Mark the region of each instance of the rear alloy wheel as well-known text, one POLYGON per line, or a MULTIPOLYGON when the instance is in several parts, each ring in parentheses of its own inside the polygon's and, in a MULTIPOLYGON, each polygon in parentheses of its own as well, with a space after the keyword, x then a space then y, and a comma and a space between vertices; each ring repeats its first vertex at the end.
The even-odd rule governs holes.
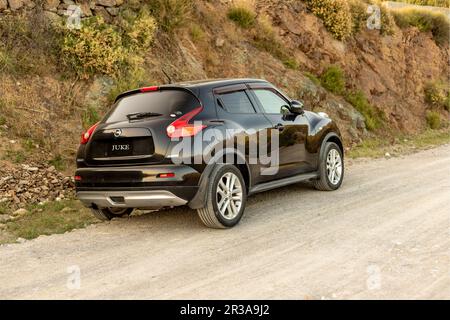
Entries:
POLYGON ((332 142, 327 142, 325 146, 324 156, 319 165, 319 179, 314 181, 315 188, 319 190, 330 191, 338 189, 342 183, 344 174, 344 165, 342 153, 338 145, 332 142))
POLYGON ((207 199, 206 206, 198 210, 199 217, 206 226, 213 228, 229 228, 235 226, 241 219, 245 208, 246 198, 246 192, 245 183, 241 173, 234 165, 223 165, 212 171, 210 183, 207 190, 207 199))
POLYGON ((99 208, 97 209, 91 208, 92 213, 99 219, 102 220, 110 220, 117 217, 121 217, 126 216, 131 214, 133 210, 133 208, 115 208, 111 207, 113 208, 99 208))

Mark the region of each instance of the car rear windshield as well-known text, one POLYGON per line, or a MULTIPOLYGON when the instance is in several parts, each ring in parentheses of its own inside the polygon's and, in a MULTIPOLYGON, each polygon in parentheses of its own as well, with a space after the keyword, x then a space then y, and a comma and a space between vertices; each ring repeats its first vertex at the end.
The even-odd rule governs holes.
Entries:
POLYGON ((179 115, 184 114, 200 106, 200 103, 194 95, 184 90, 162 90, 158 91, 143 93, 138 93, 127 96, 124 97, 115 103, 112 108, 105 117, 105 122, 108 123, 123 121, 128 121, 127 115, 139 113, 145 113, 150 112, 156 114, 166 115, 175 114, 179 115))

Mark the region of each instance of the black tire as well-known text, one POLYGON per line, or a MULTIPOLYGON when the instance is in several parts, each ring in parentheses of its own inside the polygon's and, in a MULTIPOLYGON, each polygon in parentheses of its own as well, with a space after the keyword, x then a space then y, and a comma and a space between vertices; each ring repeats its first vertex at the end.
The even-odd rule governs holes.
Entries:
POLYGON ((91 208, 91 212, 95 215, 94 216, 101 220, 110 220, 117 217, 121 217, 126 216, 131 214, 133 210, 133 208, 99 208, 97 209, 91 208))
POLYGON ((206 206, 197 210, 199 216, 204 225, 211 228, 223 229, 232 227, 238 224, 242 217, 245 209, 247 195, 246 190, 245 182, 241 173, 238 168, 232 165, 217 165, 215 169, 212 172, 210 178, 210 182, 207 187, 206 196, 206 206), (241 187, 242 195, 241 204, 236 216, 231 219, 222 214, 218 208, 217 191, 220 180, 228 173, 233 173, 238 179, 241 187))
POLYGON ((337 189, 341 186, 344 176, 344 164, 342 151, 336 143, 332 142, 326 142, 324 152, 322 159, 320 159, 319 168, 318 173, 319 171, 319 178, 313 181, 314 187, 319 190, 324 191, 332 191, 337 189), (328 175, 327 168, 327 158, 332 150, 336 150, 339 154, 341 160, 342 170, 339 181, 336 183, 332 183, 328 175))

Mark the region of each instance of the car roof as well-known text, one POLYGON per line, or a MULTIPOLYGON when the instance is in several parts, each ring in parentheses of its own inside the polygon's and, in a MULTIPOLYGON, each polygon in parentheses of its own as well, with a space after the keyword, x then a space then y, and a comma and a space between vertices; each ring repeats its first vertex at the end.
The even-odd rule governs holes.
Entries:
POLYGON ((144 88, 139 88, 127 91, 120 94, 116 97, 115 102, 116 102, 123 97, 142 92, 143 89, 152 89, 148 91, 152 91, 159 88, 164 89, 180 88, 181 89, 186 90, 192 93, 197 97, 199 96, 199 92, 205 90, 211 90, 211 89, 223 86, 240 84, 245 83, 269 83, 268 81, 260 79, 244 78, 236 78, 232 79, 210 79, 191 81, 182 82, 157 86, 153 86, 144 88))
POLYGON ((196 89, 211 89, 216 87, 246 83, 267 83, 266 80, 259 79, 245 78, 233 78, 231 79, 210 79, 191 81, 182 82, 164 85, 159 86, 162 87, 172 87, 176 86, 191 89, 191 90, 196 89))

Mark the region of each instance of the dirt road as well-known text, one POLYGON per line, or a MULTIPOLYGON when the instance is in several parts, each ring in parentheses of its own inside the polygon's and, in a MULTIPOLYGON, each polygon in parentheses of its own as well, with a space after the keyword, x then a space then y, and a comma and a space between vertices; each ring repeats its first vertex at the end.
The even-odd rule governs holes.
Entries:
POLYGON ((0 246, 0 298, 143 298, 147 299, 200 298, 232 299, 241 298, 333 299, 340 298, 450 298, 450 145, 400 158, 359 161, 348 167, 345 181, 341 189, 335 192, 318 192, 306 185, 296 185, 260 194, 249 199, 246 215, 240 225, 230 230, 214 230, 203 228, 193 211, 182 209, 171 210, 103 223, 62 235, 43 237, 21 244, 0 246))

